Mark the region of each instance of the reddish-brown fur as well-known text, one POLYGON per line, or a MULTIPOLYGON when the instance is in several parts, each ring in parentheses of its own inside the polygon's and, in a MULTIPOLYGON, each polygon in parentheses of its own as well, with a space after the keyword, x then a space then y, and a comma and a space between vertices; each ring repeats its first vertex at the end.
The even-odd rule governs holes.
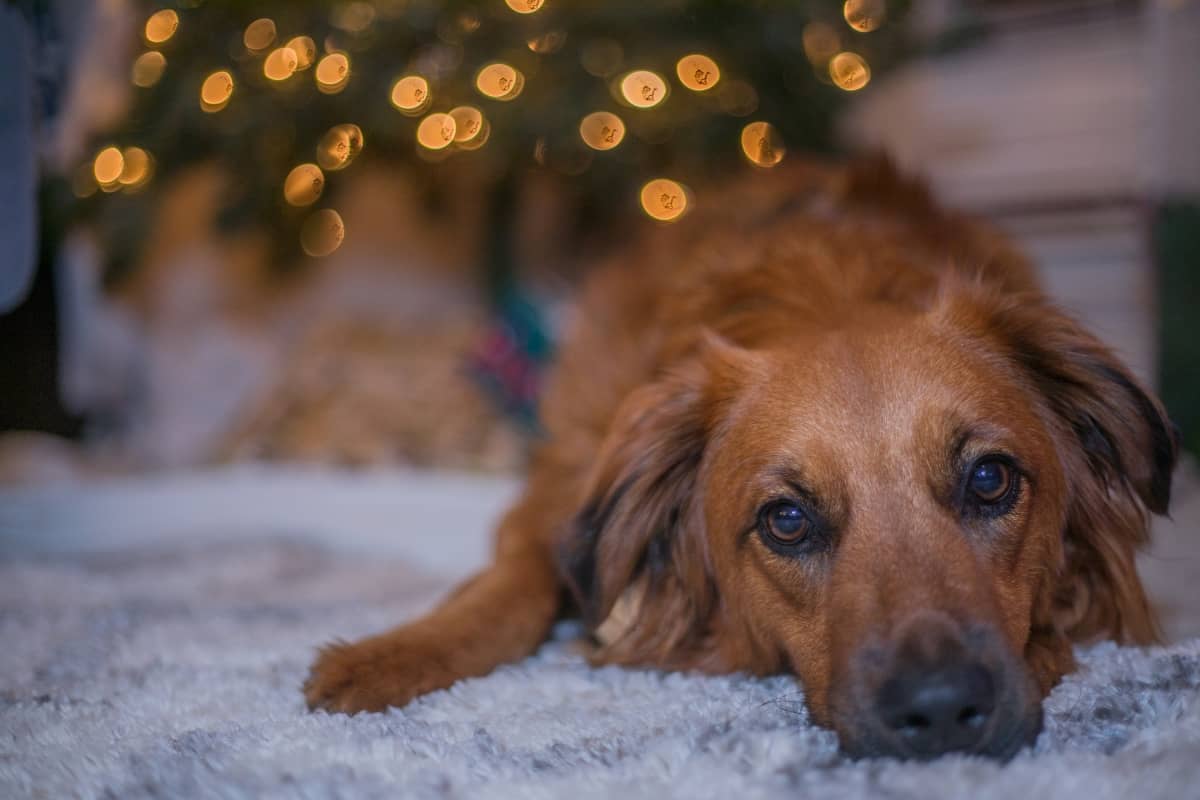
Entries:
POLYGON ((978 657, 1014 677, 1004 699, 1021 719, 1034 719, 1039 701, 1074 664, 1070 642, 1105 637, 1140 643, 1155 641, 1158 631, 1134 567, 1134 551, 1147 540, 1148 512, 1165 513, 1176 444, 1163 410, 1103 345, 1044 299, 1024 258, 988 228, 937 208, 925 189, 878 160, 843 171, 802 170, 784 188, 731 191, 719 208, 646 244, 637 256, 599 271, 589 283, 542 410, 548 437, 535 456, 525 493, 499 526, 495 563, 426 618, 373 638, 324 649, 304 690, 311 707, 354 713, 393 706, 533 652, 558 616, 577 608, 592 627, 600 624, 631 586, 641 593, 636 615, 618 638, 597 648, 596 662, 710 671, 793 672, 802 679, 814 718, 871 750, 864 712, 890 665, 942 629, 984 626, 998 634, 978 657), (961 519, 948 496, 957 479, 955 446, 965 453, 1010 453, 1028 476, 1009 514, 985 523, 961 519), (797 482, 817 498, 835 536, 826 550, 804 559, 780 557, 754 535, 756 508, 797 482))

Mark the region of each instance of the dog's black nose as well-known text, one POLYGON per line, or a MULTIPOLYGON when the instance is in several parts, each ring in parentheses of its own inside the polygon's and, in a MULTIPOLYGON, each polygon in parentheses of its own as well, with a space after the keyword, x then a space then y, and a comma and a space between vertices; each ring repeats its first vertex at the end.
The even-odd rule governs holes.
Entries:
POLYGON ((913 665, 903 667, 882 685, 877 698, 876 714, 897 750, 919 758, 931 758, 945 753, 976 750, 984 741, 990 728, 988 724, 996 705, 996 682, 989 669, 976 662, 958 659, 932 667, 913 665))

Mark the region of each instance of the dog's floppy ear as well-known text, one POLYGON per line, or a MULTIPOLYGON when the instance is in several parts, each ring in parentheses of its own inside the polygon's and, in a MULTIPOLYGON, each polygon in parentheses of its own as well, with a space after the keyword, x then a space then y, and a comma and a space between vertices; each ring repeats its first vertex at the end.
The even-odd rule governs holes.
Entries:
POLYGON ((606 644, 605 662, 691 665, 701 655, 717 596, 707 559, 697 477, 715 425, 733 389, 731 381, 747 353, 712 335, 704 336, 695 354, 665 375, 636 389, 620 405, 600 450, 577 515, 559 548, 559 568, 589 627, 594 629, 607 619, 620 598, 636 595, 638 608, 632 609, 616 640, 606 644))
POLYGON ((991 298, 990 327, 993 334, 1000 337, 1051 413, 1071 494, 1063 545, 1066 559, 1049 603, 1055 627, 1078 641, 1103 636, 1140 643, 1156 642, 1160 633, 1135 568, 1135 551, 1149 541, 1149 513, 1166 514, 1169 505, 1172 472, 1177 459, 1178 433, 1158 400, 1145 390, 1108 348, 1068 316, 1037 295, 1005 299, 991 298))

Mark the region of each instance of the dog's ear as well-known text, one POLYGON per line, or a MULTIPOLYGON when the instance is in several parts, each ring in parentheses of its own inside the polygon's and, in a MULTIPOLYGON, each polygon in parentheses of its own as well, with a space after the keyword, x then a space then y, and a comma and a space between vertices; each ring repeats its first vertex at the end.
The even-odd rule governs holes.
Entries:
POLYGON ((1172 474, 1178 454, 1178 433, 1158 400, 1145 390, 1111 351, 1067 315, 1038 296, 990 298, 990 327, 993 335, 998 335, 1049 411, 1071 493, 1063 544, 1064 562, 1049 604, 1053 626, 1078 641, 1104 636, 1140 643, 1157 641, 1160 631, 1136 571, 1135 552, 1149 541, 1149 513, 1166 514, 1169 504, 1172 474))
POLYGON ((750 354, 714 336, 706 334, 694 354, 669 373, 631 393, 619 407, 599 453, 577 515, 559 548, 559 568, 589 627, 594 629, 606 620, 622 595, 638 598, 616 640, 606 643, 605 662, 693 665, 704 647, 716 601, 716 590, 707 560, 698 476, 713 430, 736 387, 736 379, 750 354))

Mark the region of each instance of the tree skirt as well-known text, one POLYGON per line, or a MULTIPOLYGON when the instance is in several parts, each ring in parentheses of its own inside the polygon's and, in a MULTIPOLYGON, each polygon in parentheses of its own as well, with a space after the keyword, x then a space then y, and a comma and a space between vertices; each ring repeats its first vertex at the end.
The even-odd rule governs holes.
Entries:
MULTIPOLYGON (((277 797, 682 798, 831 797, 1115 798, 1200 797, 1200 638, 1166 648, 1124 649, 1107 644, 1080 651, 1082 669, 1059 686, 1046 703, 1046 729, 1035 747, 1005 766, 981 759, 951 756, 929 764, 843 760, 832 734, 809 723, 799 687, 789 678, 712 677, 587 666, 571 642, 577 631, 565 623, 535 657, 418 700, 405 709, 353 717, 307 712, 299 690, 315 648, 335 636, 350 637, 382 629, 428 609, 451 584, 411 558, 369 556, 291 536, 248 533, 172 535, 165 541, 131 541, 106 553, 86 548, 17 546, 20 536, 0 514, 0 797, 277 797)), ((412 545, 451 561, 462 542, 429 534, 412 545)))

